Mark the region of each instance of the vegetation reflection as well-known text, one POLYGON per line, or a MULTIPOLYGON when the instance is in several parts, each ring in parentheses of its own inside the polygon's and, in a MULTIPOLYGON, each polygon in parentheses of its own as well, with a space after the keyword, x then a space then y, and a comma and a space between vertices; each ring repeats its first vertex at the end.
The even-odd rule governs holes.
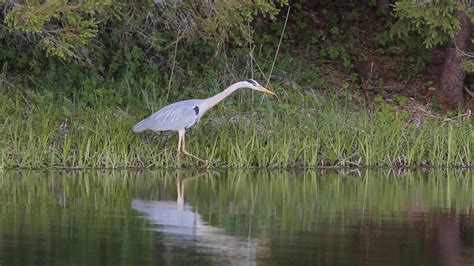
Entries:
MULTIPOLYGON (((382 230, 388 224, 413 224, 422 216, 439 217, 447 213, 462 217, 470 217, 474 204, 474 178, 471 170, 446 172, 440 171, 409 171, 401 173, 394 171, 369 171, 365 172, 342 170, 329 172, 226 171, 220 172, 142 172, 122 171, 104 172, 92 171, 70 172, 0 172, 0 233, 2 240, 0 248, 7 256, 9 247, 21 248, 25 255, 7 257, 4 261, 10 264, 51 264, 54 254, 61 254, 62 263, 87 260, 91 264, 99 264, 107 254, 121 254, 107 259, 113 263, 143 262, 159 261, 155 238, 162 237, 165 232, 153 230, 152 219, 143 219, 142 213, 132 208, 132 201, 183 203, 199 216, 205 228, 214 228, 226 235, 250 240, 257 245, 269 237, 287 232, 324 232, 350 235, 354 225, 362 226, 367 225, 382 230), (107 244, 102 243, 99 239, 105 239, 107 244)), ((472 227, 465 223, 464 231, 472 233, 472 227)), ((424 225, 435 228, 437 223, 424 225)))

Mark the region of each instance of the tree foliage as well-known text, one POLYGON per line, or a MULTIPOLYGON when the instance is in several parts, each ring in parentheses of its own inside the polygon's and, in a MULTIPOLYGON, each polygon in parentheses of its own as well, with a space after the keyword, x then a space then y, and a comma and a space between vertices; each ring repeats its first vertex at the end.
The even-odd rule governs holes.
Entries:
POLYGON ((283 4, 286 4, 288 0, 249 0, 227 1, 162 1, 144 0, 140 1, 82 0, 71 1, 61 0, 27 0, 15 5, 5 17, 4 24, 17 34, 25 36, 33 43, 39 43, 47 54, 64 59, 70 59, 83 60, 89 49, 94 48, 94 41, 97 36, 101 26, 107 23, 112 23, 116 26, 122 26, 125 31, 138 32, 152 35, 156 31, 169 30, 180 37, 185 36, 210 40, 229 40, 240 41, 244 38, 249 37, 250 28, 249 26, 253 19, 258 16, 273 18, 283 4))
MULTIPOLYGON (((461 14, 468 14, 474 20, 474 9, 469 1, 458 1, 454 0, 440 1, 424 1, 403 0, 395 2, 394 9, 399 19, 392 29, 392 33, 400 37, 408 37, 411 33, 421 37, 426 47, 430 48, 437 45, 445 45, 461 28, 461 23, 459 19, 461 14)), ((461 68, 465 71, 473 73, 474 67, 474 63, 469 51, 459 51, 456 56, 460 58, 461 68)))
POLYGON ((230 39, 239 41, 243 37, 248 37, 249 30, 249 24, 257 17, 266 17, 274 19, 281 6, 288 3, 288 0, 240 0, 236 1, 184 1, 183 3, 172 5, 168 3, 162 4, 158 4, 162 17, 166 19, 164 25, 176 31, 185 31, 191 34, 197 34, 207 39, 220 40, 228 40, 230 39))
POLYGON ((408 34, 415 33, 421 35, 425 46, 429 48, 436 45, 445 44, 460 28, 460 23, 455 13, 464 10, 464 6, 460 3, 452 0, 442 1, 424 1, 403 0, 395 2, 394 9, 399 19, 395 25, 394 25, 392 33, 400 37, 408 36, 408 34))
POLYGON ((47 1, 30 1, 15 5, 5 18, 5 24, 13 30, 23 34, 33 41, 37 41, 45 50, 47 54, 59 57, 64 59, 69 58, 80 59, 95 37, 98 31, 99 25, 112 18, 119 19, 119 6, 110 0, 72 1, 51 0, 47 1))

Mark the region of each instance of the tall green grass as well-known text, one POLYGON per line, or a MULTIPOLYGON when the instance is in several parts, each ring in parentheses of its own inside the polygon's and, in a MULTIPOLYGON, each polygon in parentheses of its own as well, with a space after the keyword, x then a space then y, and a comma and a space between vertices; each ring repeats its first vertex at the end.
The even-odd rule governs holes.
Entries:
MULTIPOLYGON (((260 167, 283 168, 332 166, 411 166, 468 167, 473 165, 474 130, 473 121, 465 119, 447 122, 440 118, 427 118, 419 125, 409 124, 407 116, 400 115, 390 106, 381 103, 373 117, 369 118, 364 110, 359 110, 344 103, 336 97, 314 97, 314 93, 302 92, 290 94, 280 92, 279 98, 261 98, 261 94, 241 91, 207 113, 198 125, 187 131, 187 150, 210 161, 206 167, 260 167)), ((106 96, 96 96, 91 104, 82 100, 72 103, 65 99, 34 93, 25 96, 18 93, 0 94, 0 141, 1 145, 0 164, 7 168, 25 167, 32 168, 66 167, 81 168, 157 167, 172 168, 184 166, 193 167, 199 164, 190 158, 184 158, 179 165, 176 157, 177 133, 153 133, 135 134, 130 130, 134 124, 166 104, 144 96, 142 100, 119 104, 106 96), (144 105, 138 104, 146 100, 151 101, 144 105)))

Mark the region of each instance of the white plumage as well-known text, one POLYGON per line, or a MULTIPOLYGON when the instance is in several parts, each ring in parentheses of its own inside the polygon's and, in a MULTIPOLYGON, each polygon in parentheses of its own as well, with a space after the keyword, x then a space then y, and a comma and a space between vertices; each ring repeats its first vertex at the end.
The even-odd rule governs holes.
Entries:
POLYGON ((260 85, 257 81, 251 79, 242 81, 233 84, 220 93, 206 99, 194 99, 177 102, 166 106, 145 119, 136 124, 133 128, 133 132, 141 132, 146 130, 159 131, 178 131, 179 135, 178 146, 178 153, 182 152, 187 155, 189 155, 205 163, 205 161, 189 153, 185 149, 185 130, 198 122, 204 113, 235 91, 242 88, 248 88, 266 93, 267 94, 274 95, 274 93, 260 85))

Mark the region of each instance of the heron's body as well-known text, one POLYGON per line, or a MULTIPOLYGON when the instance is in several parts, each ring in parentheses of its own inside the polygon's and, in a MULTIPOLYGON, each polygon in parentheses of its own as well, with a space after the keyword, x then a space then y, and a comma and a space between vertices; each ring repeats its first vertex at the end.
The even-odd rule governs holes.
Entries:
POLYGON ((166 106, 145 119, 136 124, 133 128, 133 132, 141 132, 146 130, 159 131, 178 131, 179 135, 178 148, 178 152, 182 152, 195 158, 204 161, 197 157, 188 153, 185 149, 185 142, 184 137, 186 129, 198 123, 203 114, 218 103, 235 91, 241 88, 249 88, 267 93, 272 95, 274 93, 264 88, 254 80, 246 80, 233 84, 223 91, 207 99, 194 99, 177 102, 166 106))
POLYGON ((178 102, 168 105, 164 107, 147 118, 136 124, 133 128, 133 132, 141 132, 145 130, 160 131, 178 131, 181 129, 186 129, 197 123, 204 112, 200 105, 203 100, 197 99, 191 99, 178 102))

